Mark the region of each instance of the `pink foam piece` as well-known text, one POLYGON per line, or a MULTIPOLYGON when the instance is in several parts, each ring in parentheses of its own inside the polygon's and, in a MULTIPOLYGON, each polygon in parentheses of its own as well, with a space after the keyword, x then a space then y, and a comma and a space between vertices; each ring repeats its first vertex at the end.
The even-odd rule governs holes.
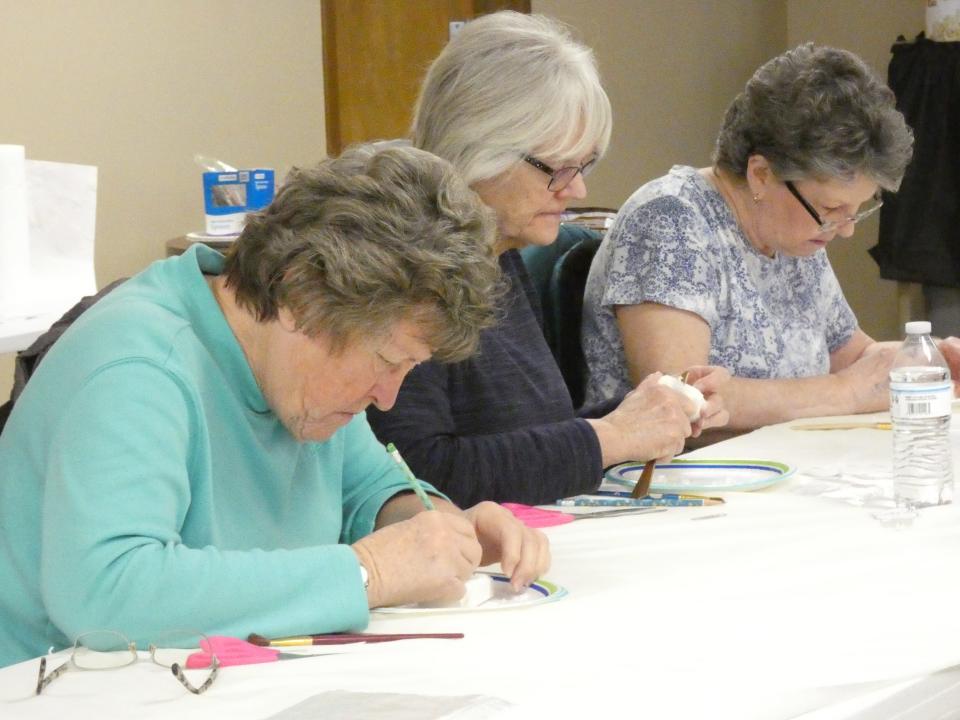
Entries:
POLYGON ((500 504, 512 512, 519 520, 529 527, 536 528, 549 527, 568 523, 575 519, 574 515, 552 510, 547 510, 524 504, 506 502, 500 504))
POLYGON ((209 667, 211 653, 216 656, 221 666, 241 665, 271 662, 278 659, 279 651, 274 648, 257 646, 242 639, 224 636, 211 636, 201 642, 202 651, 193 653, 188 657, 186 665, 187 669, 196 669, 209 667))

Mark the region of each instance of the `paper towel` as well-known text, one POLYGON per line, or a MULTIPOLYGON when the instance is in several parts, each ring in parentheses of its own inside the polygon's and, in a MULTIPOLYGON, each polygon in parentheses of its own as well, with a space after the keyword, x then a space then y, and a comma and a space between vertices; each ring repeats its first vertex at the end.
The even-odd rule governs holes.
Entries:
POLYGON ((30 269, 27 192, 24 147, 20 145, 0 145, 0 319, 21 314, 28 295, 28 280, 30 269))

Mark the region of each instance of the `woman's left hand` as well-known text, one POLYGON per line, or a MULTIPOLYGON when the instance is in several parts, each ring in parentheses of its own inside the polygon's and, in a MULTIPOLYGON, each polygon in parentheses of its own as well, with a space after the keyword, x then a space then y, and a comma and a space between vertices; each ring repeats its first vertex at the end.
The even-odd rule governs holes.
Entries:
POLYGON ((511 587, 516 591, 528 586, 549 569, 551 558, 548 538, 541 531, 525 526, 511 512, 494 502, 485 501, 463 511, 467 518, 473 525, 483 552, 481 566, 499 561, 504 574, 511 578, 511 587))
POLYGON ((695 387, 703 394, 705 402, 698 420, 692 425, 692 437, 698 437, 704 429, 726 425, 729 420, 729 413, 725 407, 722 392, 723 387, 731 378, 729 371, 722 367, 716 366, 694 366, 687 369, 686 374, 686 382, 695 387))

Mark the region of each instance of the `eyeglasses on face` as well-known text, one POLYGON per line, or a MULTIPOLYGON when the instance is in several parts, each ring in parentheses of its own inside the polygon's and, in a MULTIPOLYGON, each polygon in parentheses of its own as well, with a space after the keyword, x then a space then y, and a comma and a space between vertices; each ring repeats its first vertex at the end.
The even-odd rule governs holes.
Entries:
MULTIPOLYGON (((148 645, 152 662, 167 668, 189 692, 199 695, 208 690, 218 675, 220 663, 216 656, 208 653, 198 655, 200 662, 188 661, 191 655, 210 647, 205 635, 191 631, 172 631, 161 634, 155 643, 148 645), (188 668, 202 673, 203 681, 195 686, 183 671, 188 668)), ((119 632, 110 629, 85 633, 77 637, 68 660, 48 674, 46 673, 47 657, 41 657, 36 690, 37 696, 55 679, 70 669, 83 670, 111 670, 131 665, 139 660, 135 643, 119 632)))
POLYGON ((548 190, 552 192, 558 192, 566 188, 574 179, 578 173, 585 177, 590 173, 596 164, 597 158, 592 158, 582 165, 562 167, 558 169, 554 169, 541 161, 529 155, 524 155, 523 160, 550 177, 548 184, 548 190))
POLYGON ((826 234, 834 231, 848 224, 855 224, 878 211, 883 204, 879 191, 874 195, 872 204, 864 210, 853 216, 848 216, 844 219, 835 221, 831 220, 824 221, 813 207, 799 192, 792 181, 786 180, 784 184, 792 195, 797 199, 818 225, 818 234, 826 234))

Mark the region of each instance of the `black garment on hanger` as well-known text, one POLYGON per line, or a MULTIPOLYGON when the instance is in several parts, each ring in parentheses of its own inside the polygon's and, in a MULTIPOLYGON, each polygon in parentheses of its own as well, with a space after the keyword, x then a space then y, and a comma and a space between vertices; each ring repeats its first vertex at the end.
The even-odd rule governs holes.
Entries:
POLYGON ((937 42, 926 39, 922 32, 914 42, 899 42, 894 45, 888 71, 888 83, 897 97, 897 106, 914 132, 915 140, 913 158, 907 169, 898 193, 884 193, 880 219, 879 243, 869 251, 880 267, 881 278, 960 288, 960 42, 937 42))

